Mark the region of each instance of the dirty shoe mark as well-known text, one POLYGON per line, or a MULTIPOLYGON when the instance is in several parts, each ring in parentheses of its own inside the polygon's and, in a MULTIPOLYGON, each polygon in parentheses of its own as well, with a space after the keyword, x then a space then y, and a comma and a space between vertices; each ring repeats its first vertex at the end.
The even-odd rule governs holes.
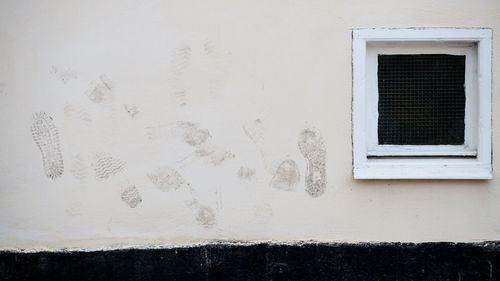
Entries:
POLYGON ((142 202, 142 198, 139 193, 137 188, 135 185, 131 185, 122 191, 121 195, 121 199, 131 208, 135 208, 136 207, 142 202))
POLYGON ((259 145, 264 139, 264 134, 263 132, 264 130, 262 122, 260 119, 255 119, 252 123, 248 124, 244 124, 242 127, 244 131, 247 136, 254 144, 259 145))
POLYGON ((93 121, 92 120, 89 113, 82 107, 77 105, 67 104, 64 108, 64 112, 65 116, 72 119, 76 119, 87 123, 91 123, 93 121))
POLYGON ((219 90, 223 83, 226 79, 227 71, 227 55, 223 54, 220 49, 217 48, 209 38, 203 44, 203 50, 205 55, 206 61, 206 66, 208 69, 207 77, 209 75, 208 88, 211 94, 215 93, 219 90))
POLYGON ((203 45, 204 50, 206 54, 210 56, 214 54, 215 49, 211 41, 207 40, 209 41, 205 41, 205 43, 203 45))
POLYGON ((215 217, 215 211, 210 207, 203 206, 198 209, 196 216, 196 219, 199 224, 206 228, 210 228, 214 226, 216 222, 215 217))
POLYGON ((322 137, 318 131, 309 128, 303 130, 300 134, 298 142, 299 149, 304 157, 307 161, 307 171, 305 180, 306 188, 306 192, 313 197, 317 197, 323 194, 326 188, 326 169, 325 165, 326 157, 326 149, 322 137))
POLYGON ((157 126, 151 126, 145 127, 145 132, 148 139, 153 140, 167 140, 171 138, 175 135, 175 127, 170 125, 159 125, 157 126))
POLYGON ((270 183, 271 187, 288 191, 294 190, 296 185, 300 180, 300 175, 298 167, 295 161, 291 160, 284 160, 279 166, 270 183))
POLYGON ((186 69, 190 63, 192 51, 189 46, 187 46, 176 49, 172 57, 171 64, 171 72, 169 80, 169 94, 176 99, 181 106, 185 106, 187 102, 186 101, 186 93, 185 89, 186 85, 183 82, 183 77, 186 69))
POLYGON ((201 129, 198 124, 192 123, 190 122, 181 121, 177 122, 177 128, 179 129, 183 139, 186 143, 192 146, 196 146, 201 144, 205 142, 207 139, 211 137, 209 131, 205 129, 201 129))
POLYGON ((181 106, 186 106, 190 93, 198 93, 200 88, 211 95, 217 93, 227 78, 228 71, 227 70, 228 64, 227 60, 229 52, 222 52, 213 44, 211 40, 204 40, 204 41, 182 46, 173 51, 170 69, 170 74, 168 78, 169 94, 181 106))
POLYGON ((127 105, 129 104, 124 104, 124 108, 125 110, 131 118, 135 118, 136 116, 139 112, 138 108, 136 107, 138 106, 127 105))
POLYGON ((72 163, 71 172, 76 179, 81 183, 85 183, 89 173, 89 168, 86 164, 84 158, 79 154, 78 154, 72 157, 72 163))
POLYGON ((50 70, 50 73, 60 79, 62 83, 66 84, 69 80, 74 79, 74 80, 78 78, 78 76, 76 72, 72 70, 67 69, 65 70, 61 70, 54 66, 52 66, 50 70))
POLYGON ((214 166, 222 164, 226 160, 235 158, 235 154, 230 151, 214 148, 202 148, 204 149, 199 149, 195 151, 195 153, 197 157, 205 159, 214 166))
POLYGON ((223 208, 223 199, 222 194, 219 189, 218 187, 215 192, 216 202, 216 210, 222 210, 223 208))
POLYGON ((244 180, 248 180, 252 179, 255 174, 255 169, 246 167, 241 166, 243 167, 240 167, 237 173, 239 179, 244 180))
POLYGON ((108 89, 110 90, 114 87, 113 83, 106 75, 102 74, 99 77, 100 82, 108 89))
POLYGON ((146 132, 146 136, 151 140, 166 140, 179 137, 186 143, 191 146, 197 146, 207 141, 211 136, 208 130, 200 128, 199 124, 183 121, 179 121, 172 124, 166 124, 154 126, 149 126, 145 127, 146 132))
POLYGON ((184 184, 186 183, 183 177, 175 170, 168 167, 163 167, 158 169, 154 172, 147 175, 153 184, 154 184, 163 191, 177 190, 184 184))
POLYGON ((171 94, 178 102, 180 106, 186 106, 187 104, 186 91, 182 90, 178 91, 172 91, 171 94))
POLYGON ((197 199, 193 197, 188 200, 187 200, 184 202, 186 206, 190 209, 197 209, 199 206, 198 200, 197 199))
POLYGON ((60 144, 59 140, 58 131, 54 124, 52 117, 51 117, 44 112, 40 112, 33 115, 33 122, 31 126, 31 132, 34 140, 41 152, 45 173, 48 178, 53 179, 62 176, 64 169, 63 160, 60 148, 60 144))
POLYGON ((110 98, 111 96, 111 91, 113 87, 113 85, 109 78, 104 75, 100 75, 98 80, 96 83, 95 81, 91 83, 91 89, 87 92, 87 96, 88 96, 90 100, 96 103, 100 103, 110 98))
POLYGON ((242 127, 245 134, 254 144, 259 153, 262 160, 267 171, 272 175, 276 170, 278 163, 272 159, 271 152, 265 149, 266 145, 265 138, 265 133, 266 131, 263 123, 261 119, 257 119, 252 122, 244 124, 242 127))
POLYGON ((100 180, 104 180, 124 170, 125 162, 118 159, 100 154, 96 154, 95 159, 94 168, 96 179, 100 180))
POLYGON ((189 65, 191 56, 192 50, 189 46, 185 46, 176 49, 172 57, 171 64, 172 62, 172 78, 176 80, 180 79, 188 65, 189 65))

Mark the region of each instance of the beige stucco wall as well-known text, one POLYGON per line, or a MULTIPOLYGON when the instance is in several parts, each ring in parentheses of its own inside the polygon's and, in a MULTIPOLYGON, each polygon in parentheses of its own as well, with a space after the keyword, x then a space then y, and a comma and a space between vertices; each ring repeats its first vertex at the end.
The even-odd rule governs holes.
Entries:
POLYGON ((500 239, 500 186, 497 156, 500 149, 500 103, 497 97, 500 78, 499 42, 495 38, 500 27, 500 1, 431 0, 407 1, 395 0, 309 1, 10 1, 0 1, 0 129, 0 249, 39 249, 182 245, 216 240, 245 241, 290 241, 303 240, 332 241, 476 241, 500 239), (351 29, 360 27, 488 27, 493 29, 493 145, 494 179, 489 181, 443 180, 352 180, 351 110, 352 84, 351 57, 351 29), (305 189, 306 161, 299 147, 300 133, 308 127, 321 135, 326 153, 327 184, 325 192, 315 198, 305 189), (59 150, 63 165, 48 169, 56 179, 48 178, 41 158, 59 158, 59 150), (276 183, 276 171, 283 171, 292 178, 289 182, 276 183), (293 163, 297 164, 301 179, 294 185, 293 163), (44 157, 31 133, 46 150, 44 157))

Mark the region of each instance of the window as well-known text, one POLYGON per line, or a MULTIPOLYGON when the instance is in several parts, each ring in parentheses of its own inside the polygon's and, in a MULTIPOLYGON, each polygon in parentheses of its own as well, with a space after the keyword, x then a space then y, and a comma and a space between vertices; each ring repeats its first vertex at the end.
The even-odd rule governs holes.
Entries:
POLYGON ((353 31, 353 139, 354 177, 360 179, 392 178, 461 179, 488 179, 492 177, 491 162, 491 30, 487 29, 357 29, 353 31))

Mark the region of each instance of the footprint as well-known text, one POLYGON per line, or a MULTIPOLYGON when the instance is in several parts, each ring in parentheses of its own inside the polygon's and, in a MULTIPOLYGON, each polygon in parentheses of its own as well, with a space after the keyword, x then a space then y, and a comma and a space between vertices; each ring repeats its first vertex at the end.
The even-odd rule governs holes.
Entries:
POLYGON ((142 202, 142 198, 139 193, 137 188, 135 185, 131 185, 122 191, 121 196, 122 200, 131 208, 135 208, 136 207, 142 202))
MULTIPOLYGON (((185 201, 185 204, 188 208, 196 211, 195 219, 202 227, 207 228, 211 228, 215 226, 216 222, 216 214, 215 210, 211 207, 200 204, 196 198, 196 194, 194 190, 190 190, 191 196, 190 200, 185 201)), ((219 197, 217 204, 219 208, 222 208, 222 201, 219 197)))
POLYGON ((196 219, 199 224, 206 228, 210 228, 214 226, 216 222, 216 219, 215 212, 212 207, 201 206, 198 210, 196 215, 196 219))
POLYGON ((89 124, 93 121, 92 120, 89 113, 82 107, 77 105, 67 104, 64 108, 64 112, 65 116, 71 119, 78 120, 84 122, 85 124, 89 124))
POLYGON ((168 167, 162 167, 151 173, 147 174, 152 183, 156 185, 161 191, 175 191, 181 189, 188 191, 189 197, 184 203, 190 209, 196 212, 195 219, 200 225, 206 228, 210 228, 214 226, 216 222, 216 217, 214 209, 200 204, 197 199, 197 191, 191 187, 190 183, 186 182, 182 175, 177 171, 168 167))
POLYGON ((178 121, 180 122, 177 122, 177 129, 179 130, 184 142, 192 146, 197 146, 207 141, 207 139, 211 137, 210 133, 207 129, 203 129, 197 124, 189 122, 182 121, 178 121))
POLYGON ((207 60, 208 73, 209 79, 208 84, 208 88, 210 93, 215 93, 219 90, 223 83, 227 74, 227 63, 226 58, 227 58, 215 44, 211 40, 207 39, 203 44, 203 48, 206 60, 207 60))
POLYGON ((146 132, 146 136, 151 140, 168 140, 172 138, 178 138, 182 139, 182 141, 191 146, 196 147, 206 142, 211 137, 210 132, 206 129, 201 128, 199 124, 185 121, 178 121, 173 124, 167 124, 152 126, 145 127, 146 132))
POLYGON ((55 179, 63 175, 64 167, 60 146, 58 131, 54 124, 52 117, 51 117, 44 112, 40 112, 33 115, 33 122, 31 126, 31 132, 34 140, 41 152, 42 156, 44 170, 47 177, 51 179, 55 179))
POLYGON ((195 155, 199 158, 205 159, 211 164, 215 166, 220 165, 225 161, 229 159, 233 159, 235 158, 235 154, 228 150, 221 149, 216 147, 212 147, 206 146, 206 147, 199 149, 195 151, 195 155))
POLYGON ((125 164, 124 162, 118 159, 104 155, 98 154, 95 158, 94 169, 96 178, 99 180, 104 180, 124 170, 125 164))
POLYGON ((188 46, 182 46, 184 47, 177 48, 172 56, 171 65, 172 65, 171 72, 172 79, 177 80, 179 80, 184 73, 185 70, 188 66, 190 62, 191 58, 192 49, 188 46))
POLYGON ((61 70, 54 66, 52 66, 50 70, 50 73, 60 79, 62 83, 66 84, 69 80, 74 80, 78 78, 78 77, 77 73, 73 70, 68 69, 64 70, 61 70))
POLYGON ((237 175, 240 180, 248 180, 252 179, 255 174, 255 169, 246 167, 241 166, 243 167, 240 167, 238 171, 237 170, 237 175))
POLYGON ((125 110, 131 118, 135 118, 139 111, 137 107, 132 105, 124 104, 124 108, 125 110))
POLYGON ((186 46, 176 49, 172 57, 171 65, 171 73, 169 79, 169 91, 170 95, 176 99, 181 106, 185 106, 187 103, 186 92, 185 88, 186 84, 183 77, 186 70, 190 63, 192 50, 189 46, 186 46))
POLYGON ((265 136, 266 130, 263 123, 261 119, 256 119, 252 122, 246 123, 242 127, 245 134, 254 144, 259 153, 262 160, 264 164, 265 169, 271 174, 276 171, 277 162, 273 159, 276 157, 269 156, 273 154, 265 148, 267 147, 266 142, 265 136))
POLYGON ((302 130, 299 136, 298 145, 301 153, 307 161, 307 171, 305 180, 306 192, 313 197, 319 197, 325 192, 326 186, 326 169, 325 165, 326 157, 326 149, 322 138, 319 132, 308 127, 307 129, 302 130))
POLYGON ((79 154, 72 156, 72 163, 71 172, 76 179, 81 183, 85 183, 88 175, 89 174, 89 170, 84 158, 79 154))
POLYGON ((252 122, 247 124, 242 125, 243 130, 246 135, 255 145, 260 146, 262 143, 264 139, 264 130, 262 121, 259 119, 257 119, 252 122))
POLYGON ((298 167, 295 161, 291 160, 284 160, 279 166, 270 183, 271 187, 288 191, 293 191, 296 185, 300 180, 300 175, 298 167))
POLYGON ((89 99, 94 102, 97 103, 101 103, 106 100, 109 100, 111 97, 111 91, 113 87, 113 83, 111 81, 108 77, 104 75, 100 75, 98 80, 97 82, 93 81, 91 84, 91 90, 90 90, 86 93, 89 99))
POLYGON ((167 167, 163 167, 158 169, 154 172, 147 175, 153 184, 154 184, 163 191, 177 190, 186 183, 184 179, 176 170, 167 167))
POLYGON ((180 46, 173 51, 171 56, 169 76, 167 78, 169 95, 182 107, 187 106, 190 100, 190 96, 198 93, 200 89, 206 91, 211 95, 216 94, 227 80, 228 68, 228 53, 218 48, 216 43, 208 39, 201 42, 193 42, 180 46))

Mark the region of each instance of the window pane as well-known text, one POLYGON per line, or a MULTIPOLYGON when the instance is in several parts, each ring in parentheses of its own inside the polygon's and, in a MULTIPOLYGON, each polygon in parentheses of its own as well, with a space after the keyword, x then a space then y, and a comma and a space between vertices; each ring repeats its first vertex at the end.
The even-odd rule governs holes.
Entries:
POLYGON ((378 55, 378 83, 379 97, 378 140, 379 144, 411 145, 441 145, 446 144, 457 145, 464 144, 464 137, 465 91, 464 87, 465 77, 465 56, 438 54, 421 54, 417 55, 378 55))

